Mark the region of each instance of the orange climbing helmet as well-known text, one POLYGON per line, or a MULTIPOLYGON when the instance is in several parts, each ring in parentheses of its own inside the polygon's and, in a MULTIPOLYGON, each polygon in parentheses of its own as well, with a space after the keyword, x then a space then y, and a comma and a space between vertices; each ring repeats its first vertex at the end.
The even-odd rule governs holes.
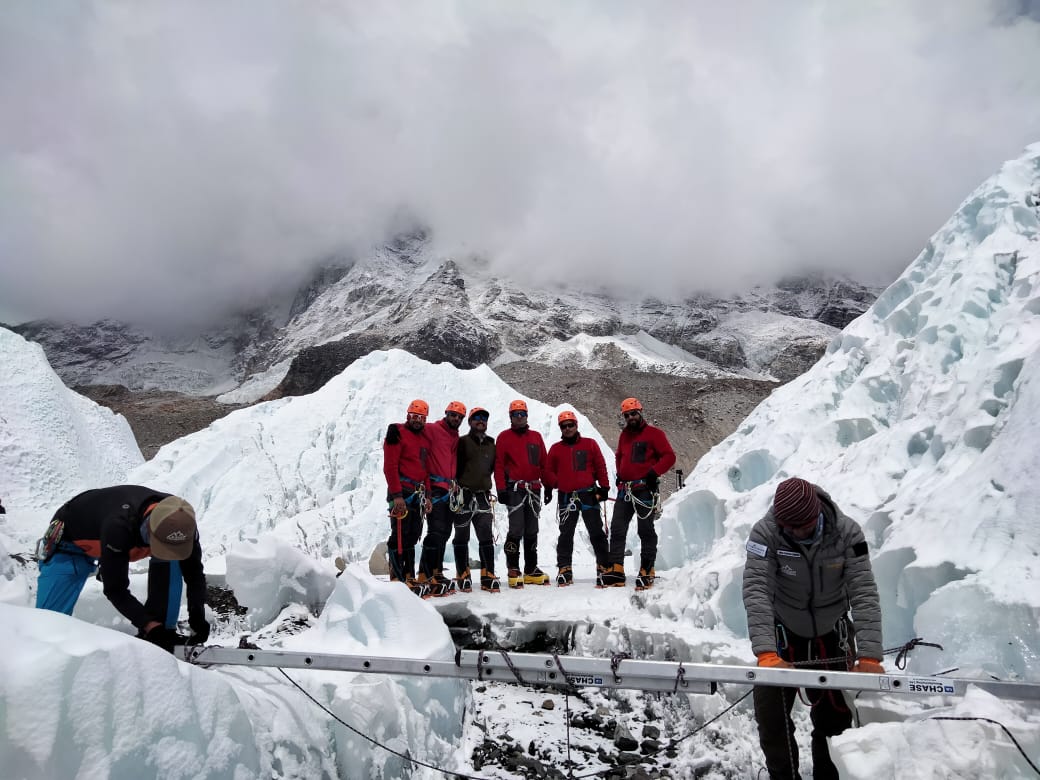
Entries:
POLYGON ((444 413, 455 413, 463 417, 466 417, 466 409, 465 405, 457 401, 451 401, 447 406, 444 413))
POLYGON ((429 415, 429 407, 428 403, 420 399, 416 399, 410 403, 407 409, 407 414, 414 414, 421 415, 425 417, 429 415))
POLYGON ((519 411, 528 412, 528 408, 526 402, 522 400, 518 399, 511 402, 509 406, 509 412, 519 411))
POLYGON ((639 400, 633 397, 629 397, 622 401, 621 406, 621 412, 625 413, 633 411, 642 411, 643 407, 639 400))
POLYGON ((569 410, 565 410, 558 415, 558 423, 561 424, 567 421, 573 421, 576 425, 578 421, 575 413, 569 410))
POLYGON ((469 419, 471 419, 475 416, 482 413, 485 417, 489 417, 489 413, 486 409, 479 407, 473 407, 469 414, 469 419))

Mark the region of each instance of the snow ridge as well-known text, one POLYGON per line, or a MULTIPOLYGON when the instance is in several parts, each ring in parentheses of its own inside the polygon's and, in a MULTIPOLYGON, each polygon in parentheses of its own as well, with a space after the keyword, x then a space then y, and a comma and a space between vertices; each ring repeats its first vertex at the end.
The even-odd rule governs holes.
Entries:
MULTIPOLYGON (((122 417, 66 388, 47 362, 41 347, 4 328, 0 328, 0 412, 0 495, 12 516, 51 512, 61 503, 82 490, 121 482, 130 469, 142 463, 143 459, 127 421, 122 417)), ((36 527, 35 536, 41 535, 44 527, 36 527)))

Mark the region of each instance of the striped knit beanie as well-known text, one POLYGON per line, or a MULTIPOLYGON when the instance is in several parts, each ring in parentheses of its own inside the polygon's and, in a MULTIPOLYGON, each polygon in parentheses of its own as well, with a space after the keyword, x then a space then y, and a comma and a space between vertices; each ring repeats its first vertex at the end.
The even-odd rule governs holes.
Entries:
POLYGON ((809 482, 800 478, 792 477, 781 482, 776 489, 773 504, 774 518, 778 526, 790 528, 799 528, 809 525, 818 519, 821 509, 820 501, 813 485, 809 482))

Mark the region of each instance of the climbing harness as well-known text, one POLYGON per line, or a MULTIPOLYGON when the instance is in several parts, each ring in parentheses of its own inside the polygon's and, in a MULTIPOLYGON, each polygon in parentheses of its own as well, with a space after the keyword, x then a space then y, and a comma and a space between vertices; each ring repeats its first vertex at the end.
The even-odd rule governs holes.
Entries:
POLYGON ((539 512, 542 506, 541 499, 542 482, 538 480, 533 481, 516 481, 508 484, 509 490, 518 493, 524 492, 525 493, 518 504, 514 505, 506 505, 507 512, 511 514, 524 505, 524 503, 528 503, 535 512, 539 512))
POLYGON ((660 509, 661 503, 660 491, 650 491, 650 502, 644 501, 635 495, 636 490, 649 489, 645 480, 625 481, 618 480, 616 484, 618 488, 618 499, 632 503, 636 517, 640 520, 646 520, 652 516, 660 509), (645 509, 645 513, 640 511, 645 509))
POLYGON ((595 502, 591 504, 586 504, 581 498, 581 494, 595 495, 595 487, 563 493, 561 491, 558 502, 558 523, 563 526, 566 517, 572 513, 590 510, 599 508, 599 502, 595 502))

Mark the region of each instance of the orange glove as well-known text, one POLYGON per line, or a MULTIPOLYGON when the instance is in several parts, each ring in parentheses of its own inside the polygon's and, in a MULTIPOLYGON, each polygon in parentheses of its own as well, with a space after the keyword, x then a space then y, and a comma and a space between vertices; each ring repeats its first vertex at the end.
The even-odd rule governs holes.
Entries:
POLYGON ((764 652, 757 655, 758 662, 758 666, 763 667, 788 668, 793 668, 793 664, 783 659, 776 652, 764 652))
POLYGON ((883 665, 879 660, 868 658, 860 658, 856 664, 852 668, 852 672, 862 673, 883 674, 885 671, 883 665))

